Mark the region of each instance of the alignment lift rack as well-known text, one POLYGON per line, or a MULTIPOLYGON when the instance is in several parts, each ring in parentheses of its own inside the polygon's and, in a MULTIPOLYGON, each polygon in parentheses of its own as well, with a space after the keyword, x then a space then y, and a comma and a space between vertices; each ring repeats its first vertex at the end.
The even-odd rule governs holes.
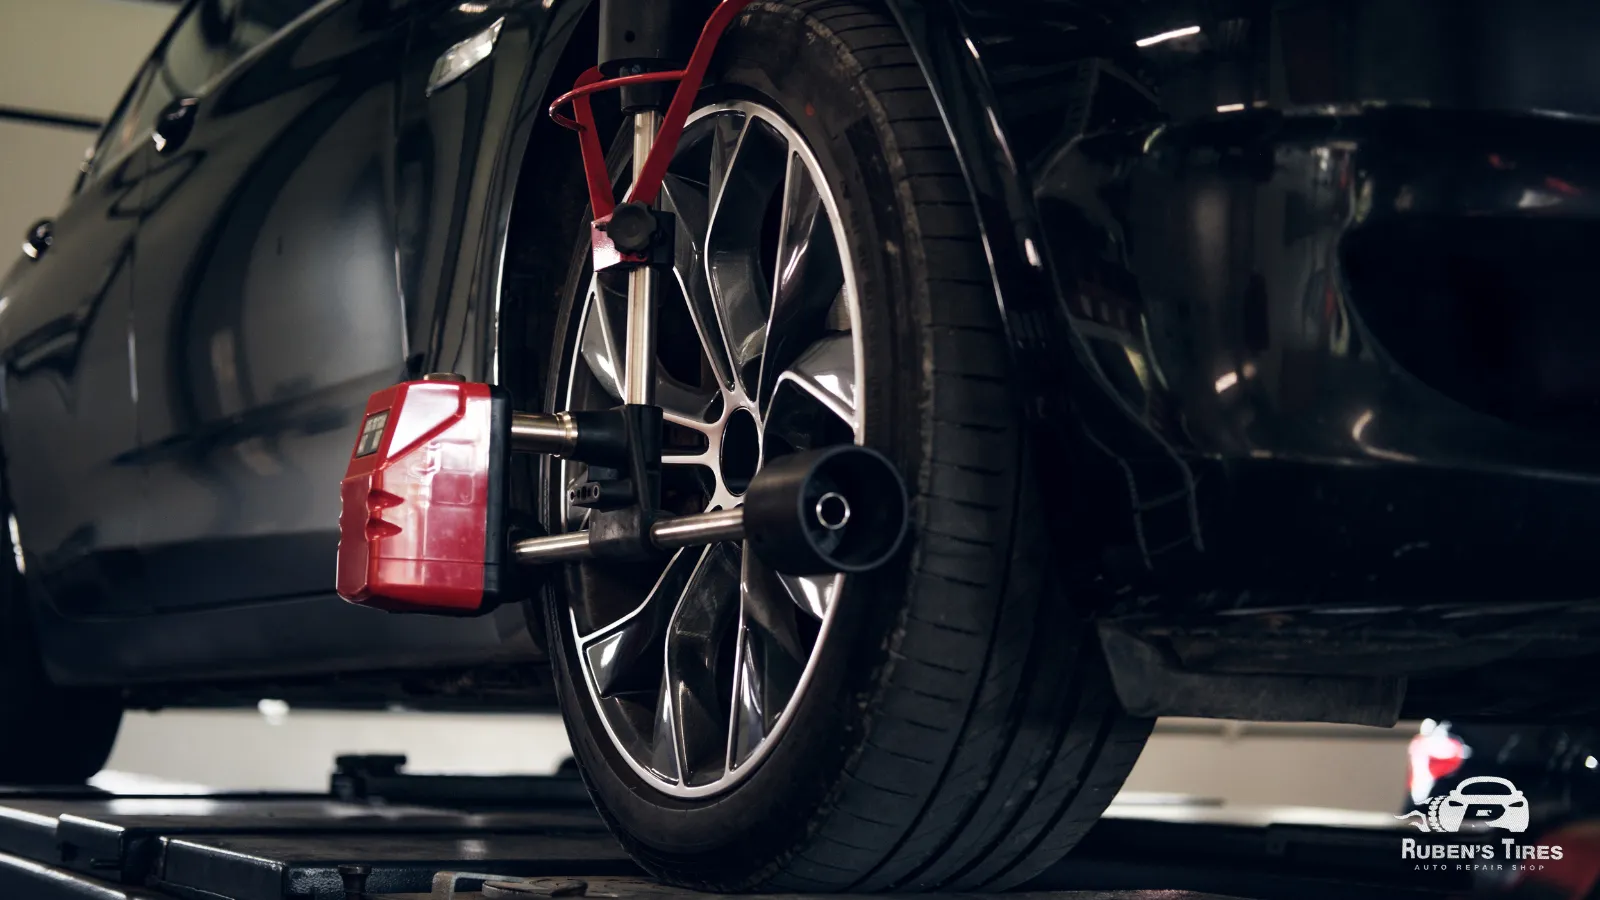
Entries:
MULTIPOLYGON (((647 879, 609 834, 576 775, 566 771, 551 777, 407 775, 399 756, 339 757, 329 793, 223 793, 207 795, 120 795, 85 787, 0 788, 0 899, 15 900, 472 900, 579 896, 613 898, 700 897, 647 879)), ((1273 823, 1265 811, 1241 812, 1185 797, 1124 796, 1072 854, 1018 894, 1054 900, 1198 900, 1203 897, 1300 900, 1352 897, 1443 898, 1463 895, 1471 887, 1468 873, 1417 871, 1399 860, 1400 841, 1411 831, 1374 820, 1359 828, 1273 823)))

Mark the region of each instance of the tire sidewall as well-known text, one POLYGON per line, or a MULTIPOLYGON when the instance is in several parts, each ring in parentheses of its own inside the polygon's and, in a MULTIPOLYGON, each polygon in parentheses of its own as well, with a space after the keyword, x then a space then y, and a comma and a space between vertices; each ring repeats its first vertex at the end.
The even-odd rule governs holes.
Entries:
MULTIPOLYGON (((757 884, 789 848, 800 847, 808 825, 829 805, 865 741, 903 612, 914 546, 895 563, 875 573, 850 577, 817 654, 813 673, 786 728, 757 770, 727 792, 701 799, 673 798, 637 776, 611 742, 584 685, 564 601, 551 596, 549 630, 556 653, 556 684, 575 754, 601 809, 630 850, 649 868, 723 872, 719 883, 757 884)), ((883 114, 859 89, 859 73, 833 37, 793 8, 754 3, 723 38, 699 105, 738 98, 757 101, 783 114, 807 142, 834 194, 856 277, 865 377, 859 388, 867 442, 898 463, 914 498, 926 453, 921 380, 924 356, 913 307, 926 303, 925 290, 907 259, 912 243, 905 224, 910 199, 901 196, 883 114)), ((560 339, 571 333, 579 291, 569 283, 560 339)), ((549 383, 564 386, 565 374, 549 383)))
MULTIPOLYGON (((8 528, 0 536, 0 664, 0 758, 0 782, 19 784, 70 784, 82 782, 100 771, 110 754, 122 719, 122 701, 118 691, 105 688, 63 688, 51 682, 39 642, 28 578, 11 562, 16 551, 8 528), (49 740, 32 737, 49 731, 49 740)), ((0 519, 10 516, 9 491, 0 480, 0 519)))

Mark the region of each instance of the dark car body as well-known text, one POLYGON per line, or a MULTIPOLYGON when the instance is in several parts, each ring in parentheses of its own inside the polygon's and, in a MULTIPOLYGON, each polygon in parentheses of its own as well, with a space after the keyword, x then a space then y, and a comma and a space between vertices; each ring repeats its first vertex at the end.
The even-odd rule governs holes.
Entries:
MULTIPOLYGON (((203 677, 214 682, 383 670, 489 666, 540 657, 518 605, 487 619, 444 621, 378 615, 341 603, 332 592, 339 482, 361 408, 372 391, 424 370, 453 369, 488 378, 505 213, 500 188, 515 181, 517 102, 540 77, 540 40, 562 41, 559 19, 539 5, 253 1, 225 4, 246 18, 227 47, 204 52, 207 4, 187 3, 110 121, 75 195, 57 219, 49 252, 18 263, 4 284, 0 339, 5 366, 4 440, 7 484, 26 557, 38 628, 51 674, 62 683, 157 684, 203 677), (431 66, 444 49, 506 17, 495 56, 444 91, 425 97, 431 66), (168 102, 194 96, 183 139, 158 150, 149 137, 168 102)), ((384 699, 388 688, 345 676, 339 692, 384 699)))
MULTIPOLYGON (((1381 720, 1402 712, 1503 714, 1593 709, 1592 692, 1542 689, 1569 659, 1593 653, 1600 377, 1590 287, 1600 76, 1582 40, 1600 30, 1600 12, 1582 4, 1403 2, 1064 3, 891 0, 934 93, 977 206, 995 292, 1036 439, 1035 461, 1065 572, 1097 607, 1120 694, 1157 698, 1136 712, 1381 720), (1140 39, 1196 24, 1200 34, 1143 44, 1140 39), (1261 701, 1293 689, 1322 705, 1261 701)), ((504 383, 528 409, 538 405, 547 361, 526 349, 548 330, 584 206, 575 139, 550 124, 543 110, 595 57, 594 10, 581 0, 239 0, 260 16, 254 45, 164 66, 203 7, 190 2, 113 117, 44 254, 18 262, 0 288, 0 450, 48 668, 61 683, 129 685, 133 702, 229 702, 276 692, 325 702, 532 702, 543 696, 538 633, 523 605, 464 621, 381 615, 342 604, 331 593, 339 480, 368 393, 433 370, 504 383), (493 56, 431 94, 427 83, 441 53, 501 21, 493 56), (157 125, 176 139, 159 150, 148 136, 157 125)))

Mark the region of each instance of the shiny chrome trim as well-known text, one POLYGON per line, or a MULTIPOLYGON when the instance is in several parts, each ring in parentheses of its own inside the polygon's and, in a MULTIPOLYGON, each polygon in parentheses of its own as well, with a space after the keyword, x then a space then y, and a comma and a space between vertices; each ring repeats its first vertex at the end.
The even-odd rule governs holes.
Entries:
MULTIPOLYGON (((650 529, 650 540, 661 550, 676 550, 702 546, 723 541, 741 541, 744 535, 743 508, 703 513, 664 518, 653 523, 650 529)), ((581 530, 562 534, 523 539, 512 546, 517 562, 534 564, 588 559, 592 557, 587 530, 581 530)))
POLYGON ((436 61, 425 90, 425 96, 430 96, 463 77, 491 56, 497 44, 505 19, 501 17, 481 31, 447 48, 436 61))
MULTIPOLYGON (((656 375, 655 368, 657 274, 651 266, 639 266, 629 273, 623 399, 626 404, 650 405, 654 403, 656 375)), ((649 110, 636 113, 633 120, 632 149, 632 176, 637 179, 654 144, 661 118, 659 111, 649 110)))
POLYGON ((845 527, 849 522, 852 512, 848 499, 838 492, 830 491, 818 498, 814 510, 817 522, 824 528, 830 531, 836 531, 845 527))
POLYGON ((579 560, 590 558, 589 536, 587 531, 571 532, 521 540, 514 545, 513 550, 516 561, 520 563, 543 563, 579 560))
POLYGON ((577 446, 579 434, 575 419, 567 411, 552 414, 512 413, 510 427, 512 450, 560 456, 571 453, 577 446))
POLYGON ((718 541, 738 541, 744 538, 743 508, 735 508, 698 514, 660 519, 651 526, 650 533, 652 542, 661 549, 675 549, 706 544, 718 541))
POLYGON ((14 564, 17 574, 26 575, 26 562, 20 532, 19 524, 15 514, 8 514, 7 527, 12 548, 14 564))

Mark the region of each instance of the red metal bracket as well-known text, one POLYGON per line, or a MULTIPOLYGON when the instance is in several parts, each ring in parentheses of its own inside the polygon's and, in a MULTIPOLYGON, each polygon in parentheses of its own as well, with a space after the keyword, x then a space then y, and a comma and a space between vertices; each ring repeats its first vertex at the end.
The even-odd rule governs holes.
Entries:
MULTIPOLYGON (((653 205, 659 195, 663 179, 718 42, 736 16, 751 0, 722 0, 710 15, 684 69, 605 78, 597 67, 589 69, 578 78, 573 89, 555 100, 548 110, 554 122, 579 132, 580 147, 592 209, 597 224, 607 220, 615 208, 614 194, 596 128, 589 97, 596 92, 638 84, 677 81, 678 85, 664 115, 651 150, 624 200, 653 205), (571 119, 560 114, 558 110, 570 103, 574 111, 571 119)), ((596 265, 599 269, 601 248, 598 244, 604 233, 596 233, 596 265)))

